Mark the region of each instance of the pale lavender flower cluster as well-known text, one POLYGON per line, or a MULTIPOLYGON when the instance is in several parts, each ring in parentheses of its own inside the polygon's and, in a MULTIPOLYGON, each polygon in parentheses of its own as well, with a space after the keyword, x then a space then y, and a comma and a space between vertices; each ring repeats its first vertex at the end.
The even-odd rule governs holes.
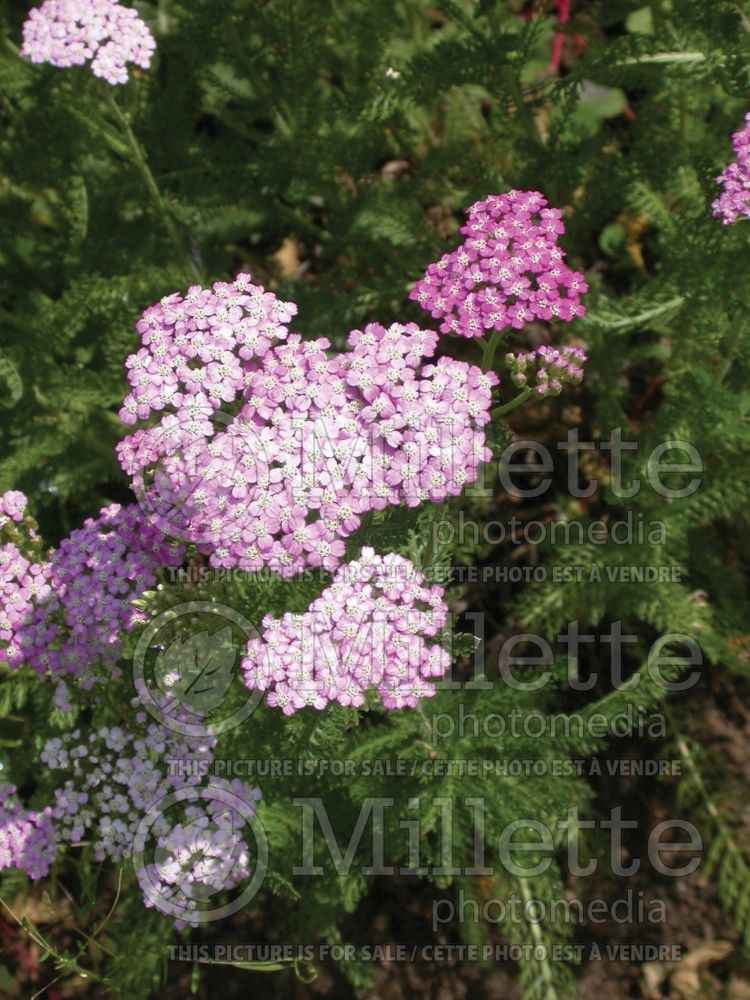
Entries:
POLYGON ((125 84, 128 79, 127 63, 131 63, 144 69, 149 67, 155 47, 153 36, 135 10, 121 5, 114 0, 45 0, 40 7, 32 9, 23 27, 23 43, 20 54, 34 63, 46 63, 62 68, 83 65, 90 60, 92 73, 112 85, 125 84))
POLYGON ((163 566, 179 566, 184 556, 180 547, 165 540, 158 530, 144 523, 138 506, 121 507, 115 503, 71 533, 45 563, 33 564, 12 543, 0 548, 0 586, 5 607, 0 612, 0 638, 8 664, 14 668, 26 663, 39 673, 68 673, 82 676, 88 667, 95 664, 113 667, 121 651, 122 634, 144 618, 131 601, 156 584, 156 571, 163 566))
MULTIPOLYGON (((211 777, 207 786, 204 777, 212 762, 216 737, 184 738, 152 721, 136 734, 118 726, 104 727, 83 737, 79 729, 47 742, 40 758, 50 769, 70 772, 71 776, 55 793, 55 803, 48 812, 56 826, 60 841, 77 842, 88 836, 93 840, 95 860, 121 861, 132 853, 135 835, 145 816, 149 816, 149 835, 154 859, 138 872, 147 908, 179 894, 181 923, 188 922, 196 897, 232 887, 249 875, 248 851, 241 832, 247 818, 225 803, 242 803, 245 813, 252 814, 262 793, 238 780, 211 777), (177 819, 160 805, 167 796, 173 796, 179 806, 177 819)), ((138 713, 136 722, 146 724, 145 713, 138 713)))
POLYGON ((557 240, 565 232, 561 210, 547 207, 547 201, 540 192, 513 190, 501 195, 493 195, 471 206, 467 214, 467 221, 460 231, 468 238, 455 250, 429 266, 425 274, 413 287, 409 295, 434 317, 442 319, 440 331, 469 338, 480 337, 489 330, 520 329, 534 319, 569 321, 586 314, 580 298, 588 289, 583 275, 568 268, 564 262, 565 255, 557 240))
POLYGON ((118 445, 119 458, 150 521, 201 546, 214 566, 256 570, 266 567, 287 577, 306 567, 337 568, 344 551, 343 539, 357 529, 362 513, 400 503, 440 502, 476 479, 478 466, 491 457, 484 436, 496 375, 448 357, 423 366, 436 349, 437 335, 411 324, 373 325, 349 334, 347 352, 330 357, 328 340, 303 341, 284 327, 296 310, 239 276, 233 285, 217 283, 211 292, 193 287, 184 300, 174 295, 146 313, 138 326, 145 346, 127 361, 132 389, 120 415, 128 423, 167 409, 155 426, 135 431, 118 445))
POLYGON ((713 215, 722 218, 725 226, 732 224, 742 217, 750 217, 750 112, 745 117, 744 127, 735 132, 732 137, 732 143, 736 156, 736 160, 727 165, 720 175, 716 178, 716 183, 723 188, 721 195, 712 203, 713 215))
POLYGON ((232 782, 212 777, 211 786, 184 806, 184 821, 173 824, 163 823, 163 829, 155 831, 154 860, 138 871, 145 907, 169 905, 169 911, 178 917, 175 927, 196 926, 200 923, 199 903, 208 899, 217 892, 230 890, 251 875, 249 852, 242 831, 247 818, 228 804, 236 800, 239 785, 244 808, 254 811, 256 799, 260 797, 258 790, 246 787, 237 779, 232 782))
POLYGON ((55 858, 57 842, 52 816, 52 810, 48 807, 41 811, 27 810, 17 801, 15 786, 3 783, 0 787, 0 869, 13 868, 23 870, 33 879, 39 879, 47 875, 55 858))
MULTIPOLYGON (((196 772, 183 775, 178 768, 171 774, 164 761, 192 760, 210 765, 215 738, 207 737, 198 740, 180 736, 152 721, 139 736, 119 726, 105 727, 82 736, 79 729, 47 741, 41 753, 41 761, 50 769, 70 772, 71 776, 56 792, 51 814, 57 826, 60 840, 75 842, 92 835, 95 860, 121 860, 131 851, 134 832, 144 813, 153 803, 178 788, 200 783, 201 779, 196 772)), ((136 721, 145 722, 145 713, 138 713, 136 721)))
POLYGON ((442 677, 450 665, 450 655, 440 644, 428 642, 445 627, 449 613, 441 586, 427 586, 424 577, 409 560, 395 554, 379 555, 366 546, 357 561, 339 567, 330 586, 301 614, 285 613, 280 620, 269 615, 263 619, 263 636, 249 640, 242 666, 246 687, 268 692, 267 703, 290 715, 309 705, 320 710, 333 701, 343 706, 361 707, 369 690, 373 689, 386 709, 416 707, 421 699, 435 694, 434 678, 442 677))
POLYGON ((532 351, 506 355, 506 360, 510 370, 512 380, 519 388, 532 390, 538 397, 555 396, 561 392, 564 384, 579 384, 584 376, 583 366, 587 357, 583 349, 573 346, 564 346, 559 349, 545 345, 532 351))
MULTIPOLYGON (((58 824, 61 840, 78 841, 88 832, 94 832, 96 860, 121 860, 132 847, 132 835, 143 814, 156 802, 173 791, 201 785, 212 763, 216 737, 209 735, 194 737, 181 736, 154 721, 147 722, 146 714, 140 711, 134 719, 145 728, 138 734, 118 726, 105 727, 90 733, 80 742, 82 735, 79 729, 46 742, 40 758, 50 769, 68 771, 73 775, 56 793, 56 802, 51 814, 58 824)), ((241 782, 211 777, 211 785, 241 797, 251 808, 260 797, 260 790, 246 786, 241 782)))

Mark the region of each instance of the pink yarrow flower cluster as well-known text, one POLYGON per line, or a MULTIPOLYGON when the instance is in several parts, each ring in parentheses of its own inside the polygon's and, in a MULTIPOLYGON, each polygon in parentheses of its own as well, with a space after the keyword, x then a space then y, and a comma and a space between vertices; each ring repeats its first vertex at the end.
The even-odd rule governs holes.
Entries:
POLYGON ((447 623, 448 611, 442 587, 427 585, 423 576, 408 559, 395 554, 379 555, 366 546, 357 561, 341 566, 330 585, 304 614, 285 614, 280 620, 268 615, 263 621, 264 636, 250 639, 242 665, 245 684, 249 689, 266 691, 268 704, 290 715, 309 705, 320 710, 333 701, 343 706, 361 707, 369 690, 373 689, 386 709, 416 707, 421 699, 435 695, 434 679, 443 676, 450 664, 450 654, 439 644, 430 642, 447 623))
POLYGON ((750 112, 745 117, 744 127, 735 132, 732 137, 732 143, 736 156, 736 160, 727 165, 720 175, 716 178, 716 183, 723 188, 721 195, 712 203, 713 215, 723 219, 724 225, 732 224, 742 217, 750 217, 750 112))
POLYGON ((532 351, 506 355, 506 361, 510 370, 512 380, 519 388, 532 390, 538 396, 542 397, 558 395, 562 390, 564 384, 579 384, 584 376, 583 366, 587 357, 583 349, 573 346, 565 346, 559 349, 545 345, 532 351))
POLYGON ((10 668, 28 664, 39 673, 68 673, 83 677, 92 664, 113 667, 121 651, 122 634, 144 618, 131 601, 156 584, 158 568, 181 565, 183 554, 180 546, 167 541, 156 528, 144 523, 138 506, 122 507, 116 504, 103 509, 97 517, 88 519, 58 546, 46 562, 32 563, 13 543, 0 547, 0 592, 4 600, 0 615, 0 646, 10 668))
POLYGON ((296 305, 282 301, 259 285, 254 285, 249 274, 239 274, 233 282, 216 282, 209 290, 193 285, 184 297, 177 293, 162 298, 160 302, 146 309, 136 325, 143 347, 125 361, 131 391, 123 401, 119 416, 125 424, 134 424, 153 415, 165 414, 161 423, 149 431, 139 431, 127 450, 137 445, 160 454, 168 454, 173 444, 203 434, 214 410, 241 400, 250 374, 273 345, 288 338, 288 324, 298 311, 296 305))
POLYGON ((347 351, 331 357, 328 340, 303 341, 284 326, 296 310, 240 275, 233 285, 218 283, 210 290, 192 288, 184 300, 174 295, 146 313, 138 326, 145 346, 127 361, 132 389, 120 413, 126 423, 165 411, 153 426, 137 430, 117 446, 121 462, 150 521, 203 547, 213 566, 258 570, 265 567, 288 577, 308 566, 335 570, 344 554, 343 540, 357 529, 363 513, 402 503, 440 502, 476 479, 478 466, 490 457, 484 434, 497 377, 464 362, 443 357, 434 364, 423 364, 435 351, 438 336, 413 324, 385 327, 375 323, 349 334, 347 351))
POLYGON ((440 331, 469 338, 480 337, 491 330, 520 329, 533 320, 569 321, 586 314, 580 297, 588 290, 583 275, 568 268, 564 262, 565 254, 557 242, 565 230, 560 209, 547 207, 545 196, 536 191, 514 190, 501 195, 493 195, 472 205, 460 232, 467 237, 458 248, 431 265, 410 292, 410 298, 416 301, 435 318, 441 319, 440 331))
POLYGON ((90 61, 92 74, 113 85, 125 84, 128 79, 127 64, 131 63, 144 69, 149 67, 155 47, 155 42, 150 32, 135 10, 111 0, 45 0, 40 7, 32 9, 23 27, 23 43, 20 54, 34 63, 46 63, 62 68, 83 65, 90 61))
MULTIPOLYGON (((19 666, 24 659, 22 649, 26 644, 25 631, 34 618, 37 607, 42 605, 51 598, 48 564, 37 563, 30 559, 12 542, 0 546, 0 652, 12 667, 19 666)), ((37 653, 42 654, 41 644, 37 653)))
POLYGON ((27 497, 21 491, 10 490, 0 496, 0 529, 10 521, 17 524, 22 522, 28 503, 27 497))
POLYGON ((13 868, 23 870, 31 879, 38 879, 47 875, 55 858, 57 842, 52 816, 52 810, 48 807, 41 811, 27 810, 17 801, 15 786, 8 784, 0 785, 0 869, 13 868))

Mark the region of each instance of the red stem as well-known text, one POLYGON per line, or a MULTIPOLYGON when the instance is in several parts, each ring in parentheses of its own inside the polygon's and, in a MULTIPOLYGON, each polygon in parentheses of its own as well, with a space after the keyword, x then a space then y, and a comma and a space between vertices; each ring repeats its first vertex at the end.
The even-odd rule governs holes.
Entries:
MULTIPOLYGON (((564 31, 558 30, 553 39, 550 62, 550 71, 555 74, 559 74, 564 42, 564 31)), ((570 15, 570 0, 555 0, 557 21, 560 28, 568 22, 570 15)))

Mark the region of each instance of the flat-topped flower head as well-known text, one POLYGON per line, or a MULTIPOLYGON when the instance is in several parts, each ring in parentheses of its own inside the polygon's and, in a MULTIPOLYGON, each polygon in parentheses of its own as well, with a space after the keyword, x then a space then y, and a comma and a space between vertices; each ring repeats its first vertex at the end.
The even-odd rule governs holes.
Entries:
POLYGON ((383 557, 365 546, 359 560, 340 566, 331 584, 304 614, 285 614, 281 619, 265 616, 262 637, 250 639, 242 665, 246 687, 268 692, 267 702, 288 716, 306 707, 323 708, 332 701, 344 706, 361 707, 369 690, 375 691, 386 709, 416 707, 421 699, 435 695, 434 679, 442 677, 450 665, 450 654, 434 640, 445 626, 449 615, 442 587, 429 585, 409 560, 392 553, 383 557))
POLYGON ((46 63, 62 68, 81 66, 89 62, 93 74, 113 85, 125 84, 128 79, 128 63, 145 69, 149 67, 155 47, 153 36, 134 9, 122 5, 113 0, 45 0, 40 7, 32 9, 23 27, 23 43, 20 54, 34 63, 46 63))
POLYGON ((723 189, 721 194, 712 204, 713 216, 723 219, 724 225, 734 224, 739 218, 750 218, 750 112, 745 117, 745 125, 733 134, 732 143, 736 156, 736 160, 728 164, 716 179, 716 183, 723 189))
POLYGON ((513 190, 501 195, 493 195, 472 205, 460 232, 467 238, 456 249, 428 267, 424 275, 412 288, 410 296, 435 318, 441 320, 440 331, 469 338, 480 337, 488 331, 500 331, 510 328, 519 329, 534 320, 567 322, 586 313, 580 297, 588 290, 583 275, 568 268, 564 262, 565 254, 557 242, 565 230, 560 209, 547 207, 547 201, 540 192, 513 190))
POLYGON ((42 763, 52 771, 60 771, 66 778, 56 789, 51 813, 60 840, 74 842, 89 836, 94 841, 94 859, 120 861, 131 851, 135 830, 145 810, 155 801, 180 788, 201 782, 196 773, 185 774, 165 763, 166 759, 178 760, 190 758, 210 764, 215 737, 198 739, 178 735, 153 721, 142 727, 106 726, 85 735, 79 730, 48 740, 41 753, 42 763))
POLYGON ((532 351, 506 355, 506 360, 510 370, 512 380, 519 388, 532 390, 537 396, 542 397, 558 395, 562 390, 564 384, 579 384, 584 376, 583 365, 588 357, 581 348, 573 346, 564 346, 559 349, 545 345, 532 351))
POLYGON ((238 779, 231 780, 208 775, 217 739, 213 736, 185 737, 153 721, 147 722, 144 712, 135 715, 135 724, 105 726, 84 735, 79 729, 47 741, 40 757, 50 771, 65 775, 55 791, 54 805, 45 811, 59 842, 76 842, 85 838, 91 840, 95 860, 121 862, 133 853, 134 842, 144 817, 152 816, 153 862, 144 855, 137 870, 147 908, 180 898, 183 907, 165 910, 181 917, 177 925, 191 924, 191 902, 205 894, 201 890, 218 891, 231 888, 249 875, 248 851, 242 835, 246 819, 254 814, 261 792, 238 779), (172 800, 178 813, 165 813, 160 804, 172 800))
POLYGON ((117 453, 150 523, 199 546, 214 566, 252 571, 267 568, 288 577, 308 567, 336 570, 344 553, 344 539, 358 529, 363 513, 403 503, 440 502, 476 479, 479 465, 491 457, 484 438, 496 377, 464 362, 446 358, 424 365, 436 349, 438 335, 411 324, 386 327, 373 323, 348 335, 348 350, 332 356, 327 339, 305 341, 285 328, 296 308, 250 283, 249 276, 240 276, 233 286, 215 285, 213 291, 192 288, 186 297, 171 296, 145 312, 138 326, 143 346, 126 361, 132 391, 120 412, 124 421, 146 423, 120 442, 117 453))

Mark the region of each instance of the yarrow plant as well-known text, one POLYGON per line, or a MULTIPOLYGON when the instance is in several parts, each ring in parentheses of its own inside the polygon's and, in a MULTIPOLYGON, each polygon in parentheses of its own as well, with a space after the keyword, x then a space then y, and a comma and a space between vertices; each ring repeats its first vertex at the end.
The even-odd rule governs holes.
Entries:
MULTIPOLYGON (((286 579, 311 566, 334 574, 331 581, 303 614, 264 615, 261 635, 248 640, 240 665, 244 684, 285 716, 330 707, 412 709, 434 694, 452 659, 442 644, 449 614, 444 592, 402 555, 362 547, 358 558, 345 563, 345 540, 361 527, 364 515, 393 506, 439 503, 462 492, 492 455, 486 439, 497 375, 446 355, 434 360, 439 334, 413 324, 369 324, 350 333, 340 354, 324 338, 306 341, 288 329, 297 309, 240 273, 234 280, 167 296, 145 311, 137 324, 142 346, 125 361, 130 388, 119 414, 130 431, 116 450, 138 498, 138 505, 106 507, 45 558, 23 495, 13 490, 0 497, 0 586, 5 602, 0 631, 8 665, 56 675, 55 707, 73 711, 64 677, 71 674, 83 691, 104 679, 117 680, 124 635, 147 620, 145 594, 154 595, 160 568, 181 566, 192 546, 215 567, 266 568, 286 579)), ((51 771, 70 775, 54 792, 54 804, 38 815, 10 805, 7 812, 30 846, 7 852, 7 863, 41 874, 58 841, 76 844, 88 836, 96 860, 124 861, 144 822, 153 818, 153 853, 135 865, 147 907, 179 898, 178 926, 199 922, 199 902, 240 883, 251 874, 242 810, 211 799, 219 792, 252 811, 260 793, 239 781, 201 783, 213 759, 214 735, 184 739, 137 714, 138 734, 120 725, 103 726, 86 737, 80 729, 46 743, 41 758, 51 771), (202 765, 185 776, 164 771, 162 760, 188 758, 202 765), (175 797, 181 803, 175 823, 160 814, 158 802, 175 797)), ((512 192, 476 204, 469 213, 469 260, 455 254, 462 292, 430 303, 434 315, 456 313, 441 326, 470 336, 537 318, 580 316, 583 280, 562 263, 560 214, 535 193, 512 192), (500 314, 483 311, 493 305, 491 280, 504 296, 500 314)), ((580 348, 545 348, 507 357, 512 382, 543 397, 581 379, 585 354, 580 348)))
POLYGON ((529 352, 509 353, 505 357, 514 384, 520 388, 532 391, 539 397, 559 395, 565 384, 579 384, 583 377, 583 365, 587 359, 583 349, 573 346, 565 346, 559 349, 546 345, 529 352))
MULTIPOLYGON (((191 545, 215 567, 266 568, 286 579, 311 566, 333 574, 332 580, 302 614, 264 615, 261 635, 249 639, 240 664, 244 685, 286 716, 336 705, 348 708, 412 709, 434 694, 452 659, 442 643, 449 615, 444 592, 402 555, 362 547, 358 558, 345 564, 345 540, 361 527, 364 514, 403 504, 413 507, 459 495, 492 456, 486 438, 497 375, 446 355, 433 361, 440 337, 413 324, 369 324, 348 334, 346 349, 334 355, 329 339, 305 340, 288 329, 297 308, 240 273, 234 280, 167 296, 144 312, 137 324, 142 346, 125 361, 130 387, 119 414, 130 432, 116 448, 122 468, 130 476, 139 504, 105 507, 45 557, 23 494, 11 490, 0 498, 0 591, 4 600, 0 636, 8 666, 56 675, 55 707, 73 711, 65 676, 72 675, 82 690, 119 678, 124 635, 148 619, 142 598, 157 588, 159 569, 182 565, 191 545)), ((84 734, 80 729, 46 741, 41 758, 52 774, 67 774, 42 813, 23 810, 8 789, 4 799, 7 832, 0 867, 19 867, 36 878, 47 872, 58 844, 91 840, 94 860, 123 862, 147 826, 152 850, 134 861, 145 904, 171 914, 179 927, 200 923, 201 903, 250 877, 250 856, 242 830, 261 793, 238 780, 202 782, 213 760, 215 736, 183 737, 137 713, 134 732, 119 723, 84 734), (164 760, 192 760, 188 772, 165 770, 164 760), (178 806, 169 821, 161 802, 178 806)), ((531 317, 568 319, 581 314, 585 282, 562 263, 560 214, 535 193, 512 192, 476 204, 469 212, 468 260, 460 249, 433 272, 451 284, 453 298, 428 300, 446 328, 474 337, 488 327, 521 326, 531 317), (498 307, 490 282, 504 297, 498 307)), ((544 397, 581 380, 585 353, 577 347, 543 348, 507 357, 513 384, 544 397)))
POLYGON ((181 548, 144 521, 138 505, 123 507, 116 504, 103 509, 97 518, 89 518, 81 528, 74 530, 46 560, 34 562, 11 541, 0 549, 0 592, 4 600, 0 616, 0 641, 9 666, 14 668, 26 663, 39 673, 72 674, 85 684, 93 682, 93 675, 87 669, 95 664, 113 669, 122 647, 122 635, 143 619, 143 614, 131 602, 155 584, 159 568, 180 565, 183 555, 181 548))
POLYGON ((112 85, 125 84, 128 79, 127 65, 131 63, 144 69, 149 68, 155 47, 155 42, 150 32, 135 10, 111 0, 46 0, 40 7, 32 9, 23 27, 23 44, 20 55, 34 63, 46 63, 62 68, 85 65, 89 61, 92 73, 112 85))
POLYGON ((713 201, 712 206, 714 217, 722 218, 725 225, 733 224, 742 217, 750 218, 750 112, 745 117, 744 126, 732 135, 732 145, 737 159, 728 164, 716 179, 716 183, 723 188, 721 195, 713 201))
MULTIPOLYGON (((9 7, 0 54, 3 204, 0 378, 0 495, 0 513, 0 777, 0 934, 19 995, 209 996, 254 968, 312 995, 316 966, 343 993, 446 989, 441 962, 373 967, 382 914, 403 904, 403 872, 432 902, 433 933, 441 940, 497 941, 520 956, 512 989, 527 1000, 585 992, 602 971, 551 960, 591 934, 553 916, 579 887, 562 840, 600 819, 633 776, 617 768, 603 803, 593 769, 566 766, 607 753, 607 733, 662 740, 686 750, 678 807, 693 810, 718 887, 739 915, 737 941, 750 941, 750 877, 730 814, 718 829, 714 812, 736 790, 703 781, 692 714, 747 668, 747 540, 742 531, 750 473, 746 246, 738 223, 750 217, 750 115, 744 122, 749 48, 741 4, 423 3, 156 3, 151 0, 33 0, 9 7), (659 645, 664 631, 687 640, 661 659, 665 681, 718 669, 717 682, 685 690, 667 713, 642 642, 623 646, 620 675, 644 677, 636 696, 614 683, 572 684, 559 654, 542 667, 533 645, 559 643, 567 622, 597 636, 580 650, 577 674, 595 675, 602 622, 616 621, 659 645), (542 824, 561 848, 533 870, 509 864, 500 833, 542 824), (261 949, 176 949, 172 921, 193 926, 207 918, 223 922, 207 940, 262 941, 261 949), (624 441, 622 480, 642 486, 630 500, 606 472, 620 425, 641 441, 635 455, 624 441), (504 901, 536 898, 539 921, 484 906, 488 890, 504 901), (647 462, 665 443, 689 443, 707 461, 647 462), (568 452, 540 477, 536 454, 568 452), (127 385, 112 413, 127 354, 127 385), (502 530, 507 516, 530 530, 502 530), (590 331, 590 361, 577 338, 590 331)), ((486 993, 509 991, 507 967, 485 977, 486 993)), ((650 906, 654 940, 675 940, 650 906)), ((448 979, 467 978, 459 960, 448 979)))
POLYGON ((175 292, 144 311, 136 325, 143 347, 125 361, 131 391, 123 401, 119 418, 128 425, 156 414, 175 412, 173 419, 164 419, 155 432, 139 434, 151 448, 169 449, 173 435, 187 435, 205 429, 201 423, 214 409, 240 401, 252 365, 264 357, 273 345, 288 338, 288 323, 297 313, 296 304, 281 301, 272 293, 253 283, 249 274, 238 274, 233 282, 216 281, 210 289, 192 285, 184 297, 175 292))
POLYGON ((264 567, 288 577, 309 566, 335 570, 344 554, 343 540, 357 529, 364 513, 391 505, 444 501, 475 480, 479 466, 491 456, 484 435, 497 376, 446 356, 431 364, 422 364, 436 349, 437 335, 411 324, 371 325, 348 335, 348 351, 331 357, 327 340, 304 341, 285 326, 296 310, 241 275, 231 285, 219 282, 210 290, 191 288, 186 297, 172 296, 146 312, 138 327, 145 346, 127 361, 132 392, 125 400, 120 416, 128 424, 165 411, 154 425, 136 430, 118 445, 118 455, 150 520, 200 546, 214 566, 257 570, 264 567))
POLYGON ((268 615, 263 620, 263 636, 250 639, 242 665, 246 687, 268 692, 267 703, 290 715, 308 706, 322 709, 332 702, 348 707, 363 707, 368 691, 373 688, 385 709, 415 708, 422 699, 435 695, 434 679, 443 676, 450 664, 450 653, 437 643, 430 643, 446 625, 448 612, 442 587, 426 584, 424 577, 409 560, 395 554, 382 556, 365 546, 358 560, 339 567, 331 583, 303 614, 284 614, 280 620, 268 615))
POLYGON ((560 209, 547 207, 547 200, 540 192, 513 190, 501 195, 494 195, 471 206, 460 232, 468 238, 455 249, 430 266, 409 295, 434 318, 442 320, 439 330, 468 338, 481 337, 488 331, 502 331, 509 328, 520 329, 535 319, 569 321, 586 314, 581 299, 588 287, 582 274, 572 270, 564 263, 565 254, 557 242, 565 230, 560 209))

